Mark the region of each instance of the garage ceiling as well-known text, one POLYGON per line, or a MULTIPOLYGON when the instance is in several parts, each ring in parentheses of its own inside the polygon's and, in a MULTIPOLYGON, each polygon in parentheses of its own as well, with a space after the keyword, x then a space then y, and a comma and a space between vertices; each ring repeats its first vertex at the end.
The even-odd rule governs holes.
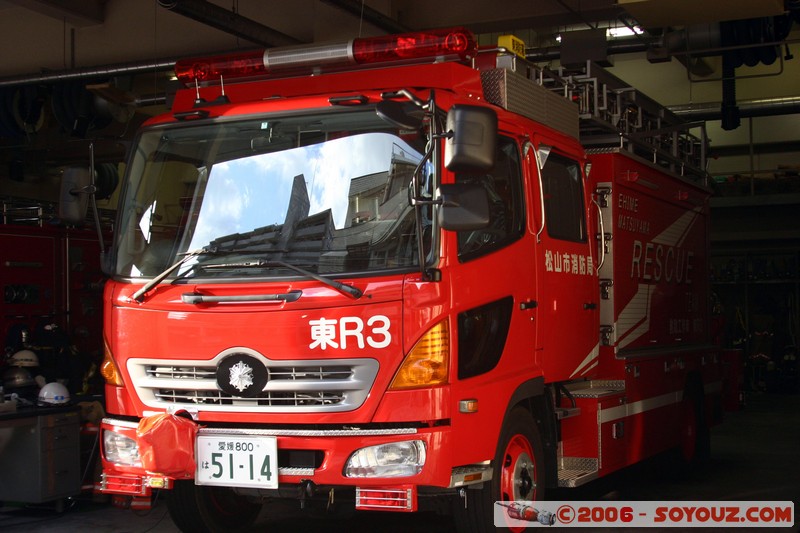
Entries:
POLYGON ((640 23, 649 28, 699 24, 723 21, 739 20, 778 15, 784 12, 784 0, 743 0, 711 1, 699 2, 695 0, 618 0, 619 6, 633 16, 640 23))
MULTIPOLYGON (((514 33, 527 41, 530 54, 555 67, 563 49, 554 38, 567 32, 641 25, 645 31, 642 35, 614 41, 609 45, 611 72, 664 105, 696 107, 705 103, 716 106, 721 100, 721 51, 713 42, 713 32, 703 30, 682 41, 678 33, 689 26, 743 18, 771 17, 784 13, 785 6, 800 8, 800 2, 779 0, 552 0, 513 0, 497 1, 427 0, 193 0, 0 0, 0 44, 5 52, 0 67, 0 99, 14 98, 20 87, 60 86, 71 80, 90 87, 95 97, 103 102, 113 119, 106 136, 127 136, 142 118, 164 109, 165 96, 169 91, 169 68, 176 58, 268 46, 335 40, 436 27, 463 25, 478 33, 483 44, 491 43, 502 33, 514 33), (670 35, 672 51, 667 50, 665 35, 670 35), (700 52, 712 48, 710 55, 700 52)), ((800 41, 797 23, 784 39, 790 48, 781 47, 775 63, 736 69, 738 98, 744 100, 798 99, 800 84, 799 60, 790 60, 792 45, 800 41)), ((565 39, 564 46, 579 46, 573 53, 582 54, 580 39, 565 39)), ((20 141, 0 138, 0 151, 9 145, 18 146, 20 141)), ((800 101, 789 101, 789 111, 797 112, 800 101)), ((23 128, 27 136, 38 126, 34 123, 23 128)), ((734 144, 748 140, 738 137, 726 142, 734 144)), ((67 148, 63 150, 55 157, 66 157, 67 148)))
POLYGON ((774 16, 784 12, 784 0, 716 0, 701 2, 690 0, 505 0, 499 10, 495 1, 438 0, 434 9, 428 0, 295 0, 290 3, 281 0, 0 0, 0 41, 7 52, 0 64, 0 81, 27 81, 27 76, 134 62, 158 62, 182 56, 258 46, 274 46, 439 27, 463 25, 480 34, 513 32, 523 36, 532 47, 552 45, 554 35, 564 30, 620 26, 639 23, 652 36, 677 27, 726 20, 774 16))

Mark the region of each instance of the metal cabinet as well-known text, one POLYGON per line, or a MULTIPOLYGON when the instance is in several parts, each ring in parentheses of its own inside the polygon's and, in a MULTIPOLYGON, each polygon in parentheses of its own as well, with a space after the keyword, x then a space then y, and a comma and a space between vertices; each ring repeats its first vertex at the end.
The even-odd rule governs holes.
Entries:
POLYGON ((0 415, 0 500, 30 503, 41 503, 77 495, 80 491, 80 424, 78 411, 73 408, 65 409, 36 409, 0 415))

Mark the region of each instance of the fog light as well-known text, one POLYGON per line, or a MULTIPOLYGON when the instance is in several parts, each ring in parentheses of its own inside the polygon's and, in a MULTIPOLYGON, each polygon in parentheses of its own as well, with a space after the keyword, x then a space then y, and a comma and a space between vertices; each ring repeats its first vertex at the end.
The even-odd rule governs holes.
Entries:
POLYGON ((129 466, 141 467, 138 444, 135 440, 114 431, 106 430, 103 433, 103 449, 106 460, 112 463, 120 465, 129 466))
POLYGON ((150 488, 157 489, 166 489, 170 488, 169 486, 169 482, 168 478, 153 476, 146 478, 146 483, 150 488))
POLYGON ((399 477, 412 476, 421 472, 426 460, 426 452, 424 442, 417 440, 390 443, 363 448, 353 453, 348 460, 344 472, 345 476, 353 478, 382 477, 399 477))

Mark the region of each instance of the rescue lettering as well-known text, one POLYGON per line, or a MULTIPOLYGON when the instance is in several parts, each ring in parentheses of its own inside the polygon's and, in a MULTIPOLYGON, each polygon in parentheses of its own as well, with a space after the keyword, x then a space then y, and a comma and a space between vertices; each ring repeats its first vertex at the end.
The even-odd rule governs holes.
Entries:
POLYGON ((638 212, 638 198, 620 193, 618 199, 618 207, 621 209, 633 212, 638 212))
POLYGON ((690 327, 691 323, 690 319, 686 318, 670 318, 668 322, 668 330, 670 335, 682 335, 691 333, 690 327))
POLYGON ((618 217, 618 228, 624 230, 637 233, 646 234, 650 234, 650 223, 649 221, 626 215, 620 214, 618 217))
POLYGON ((626 211, 632 213, 638 213, 638 198, 621 192, 618 196, 618 201, 617 205, 620 211, 617 220, 617 226, 619 229, 642 234, 650 234, 650 222, 637 217, 622 212, 626 211))
POLYGON ((361 350, 368 344, 371 348, 379 349, 387 347, 391 343, 390 322, 389 318, 383 315, 376 315, 369 318, 366 323, 359 317, 343 317, 339 319, 330 319, 322 318, 309 321, 311 341, 308 348, 325 350, 329 348, 344 350, 348 348, 348 342, 354 343, 361 350), (365 334, 365 327, 369 329, 365 334))
POLYGON ((693 267, 694 252, 671 246, 649 242, 643 243, 635 239, 633 247, 631 273, 631 278, 638 278, 644 280, 653 280, 657 282, 661 281, 692 284, 691 275, 693 267))

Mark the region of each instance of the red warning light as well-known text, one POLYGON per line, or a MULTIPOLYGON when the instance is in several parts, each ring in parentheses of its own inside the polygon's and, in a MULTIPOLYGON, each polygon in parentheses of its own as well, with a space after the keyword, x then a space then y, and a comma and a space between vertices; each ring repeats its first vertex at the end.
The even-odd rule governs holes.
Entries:
POLYGON ((473 34, 464 28, 425 31, 371 38, 355 39, 353 43, 353 55, 356 63, 361 64, 399 61, 428 58, 459 59, 464 60, 476 53, 477 49, 477 43, 473 34))
POLYGON ((195 80, 200 83, 219 82, 220 78, 224 80, 255 76, 264 76, 267 72, 264 63, 264 54, 263 50, 200 58, 196 58, 178 61, 175 66, 175 75, 185 85, 193 84, 195 80))
POLYGON ((178 61, 175 67, 176 76, 187 87, 195 83, 210 84, 251 77, 300 75, 390 64, 453 60, 465 61, 475 56, 478 49, 476 37, 466 28, 450 28, 368 38, 359 38, 343 43, 313 43, 308 45, 277 48, 178 61))

